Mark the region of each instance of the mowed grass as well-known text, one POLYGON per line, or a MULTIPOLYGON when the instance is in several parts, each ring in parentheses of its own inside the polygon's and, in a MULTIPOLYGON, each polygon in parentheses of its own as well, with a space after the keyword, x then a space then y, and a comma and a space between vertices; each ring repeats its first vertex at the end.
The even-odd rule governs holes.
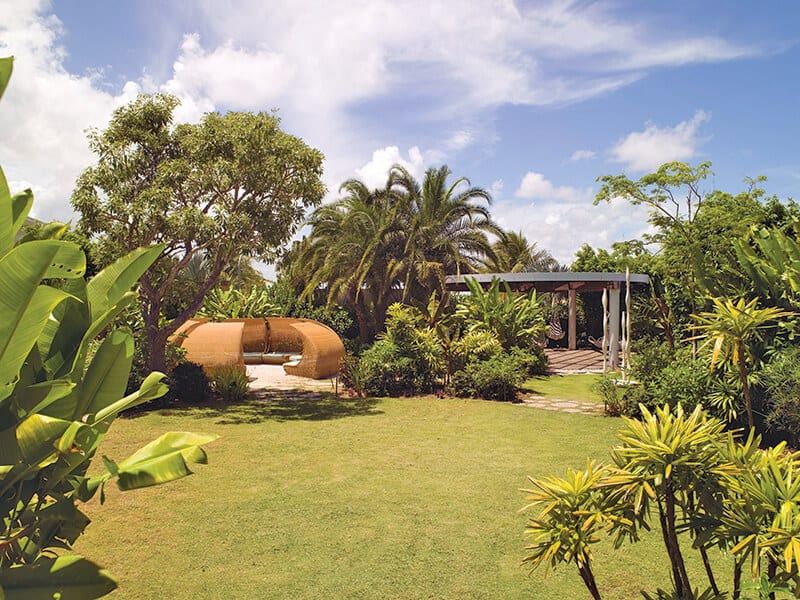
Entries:
POLYGON ((538 376, 527 380, 522 387, 526 391, 549 398, 554 398, 566 400, 580 400, 602 402, 602 398, 596 389, 596 385, 603 376, 599 374, 570 374, 564 375, 538 376))
MULTIPOLYGON (((84 508, 93 521, 77 545, 77 551, 107 567, 121 584, 115 598, 514 598, 564 600, 588 597, 574 567, 568 564, 545 576, 544 568, 531 574, 519 563, 524 555, 526 514, 517 512, 524 504, 528 475, 562 474, 567 467, 584 467, 586 455, 606 460, 620 421, 608 418, 542 411, 518 405, 482 401, 427 398, 367 400, 319 399, 307 392, 289 392, 268 402, 252 402, 223 410, 196 409, 164 415, 154 413, 115 422, 101 453, 118 459, 167 430, 187 430, 220 434, 220 439, 208 446, 210 464, 197 466, 196 475, 168 485, 125 493, 110 489, 104 506, 95 499, 84 508)), ((606 597, 620 600, 638 598, 640 588, 668 587, 668 570, 657 534, 641 543, 615 552, 607 542, 598 551, 595 572, 606 597)))

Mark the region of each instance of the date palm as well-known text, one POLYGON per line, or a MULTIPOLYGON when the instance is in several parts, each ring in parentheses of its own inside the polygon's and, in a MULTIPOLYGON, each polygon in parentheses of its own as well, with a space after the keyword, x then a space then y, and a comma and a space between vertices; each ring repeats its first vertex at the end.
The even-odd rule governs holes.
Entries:
POLYGON ((393 290, 398 287, 401 265, 398 258, 402 249, 402 240, 398 232, 400 228, 392 193, 386 189, 371 191, 359 180, 347 180, 340 189, 346 193, 341 199, 317 209, 308 220, 312 230, 310 236, 299 244, 289 270, 294 275, 295 283, 305 283, 303 295, 307 297, 320 287, 325 289, 328 303, 344 302, 352 305, 356 313, 361 337, 364 341, 370 338, 376 326, 381 326, 392 297, 393 290))
POLYGON ((748 420, 748 426, 752 429, 754 425, 751 391, 748 381, 748 376, 753 358, 752 346, 755 342, 763 340, 762 331, 771 326, 771 321, 794 314, 776 307, 757 308, 758 298, 747 302, 742 297, 735 302, 729 299, 712 298, 713 310, 694 315, 697 329, 704 333, 698 337, 706 338, 705 346, 712 346, 711 366, 712 370, 720 363, 727 363, 737 371, 743 392, 748 420))
POLYGON ((494 256, 487 256, 482 265, 482 270, 489 273, 508 273, 549 271, 556 270, 558 263, 546 249, 538 248, 536 242, 529 242, 522 232, 507 232, 492 245, 494 256))
POLYGON ((503 232, 492 219, 487 206, 491 203, 491 195, 485 189, 471 186, 468 179, 462 177, 451 182, 447 181, 452 173, 447 166, 427 170, 421 184, 403 166, 395 165, 390 171, 388 184, 398 195, 398 217, 404 221, 404 247, 402 255, 404 278, 404 296, 425 300, 434 291, 444 292, 444 276, 477 272, 483 257, 493 257, 494 252, 487 236, 488 232, 501 238, 503 232))

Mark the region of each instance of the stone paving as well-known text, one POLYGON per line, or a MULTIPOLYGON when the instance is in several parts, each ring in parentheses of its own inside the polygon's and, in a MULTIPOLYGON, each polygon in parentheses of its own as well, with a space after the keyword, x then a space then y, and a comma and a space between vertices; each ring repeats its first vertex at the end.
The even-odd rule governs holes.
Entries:
POLYGON ((537 408, 547 410, 590 415, 604 415, 604 408, 602 403, 587 401, 564 400, 555 398, 546 398, 542 396, 531 394, 526 394, 520 398, 522 404, 528 407, 537 408))

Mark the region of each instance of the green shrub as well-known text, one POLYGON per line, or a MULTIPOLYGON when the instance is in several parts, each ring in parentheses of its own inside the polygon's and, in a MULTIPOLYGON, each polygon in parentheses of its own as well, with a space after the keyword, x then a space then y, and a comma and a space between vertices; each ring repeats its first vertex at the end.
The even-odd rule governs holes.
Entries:
POLYGON ((350 382, 354 382, 353 389, 362 395, 371 396, 397 396, 414 392, 416 374, 412 359, 404 355, 395 344, 387 340, 379 340, 374 345, 363 352, 360 358, 350 362, 346 361, 343 377, 346 386, 351 387, 350 382))
POLYGON ((168 383, 170 390, 168 395, 174 400, 188 404, 206 403, 211 397, 211 385, 209 379, 200 365, 190 362, 184 362, 177 365, 169 374, 168 383))
POLYGON ((707 366, 700 361, 685 360, 679 360, 669 364, 646 389, 646 406, 653 407, 668 405, 673 408, 680 403, 686 412, 691 412, 699 404, 703 403, 711 393, 711 385, 710 376, 707 366))
POLYGON ((639 417, 639 404, 644 402, 645 398, 645 393, 643 385, 620 385, 617 379, 608 376, 604 376, 593 386, 603 399, 604 403, 604 411, 606 415, 614 417, 622 416, 639 417))
MULTIPOLYGON (((631 374, 634 379, 641 383, 646 384, 658 378, 660 372, 676 359, 676 352, 666 342, 643 340, 635 343, 634 347, 634 351, 631 357, 631 374)), ((686 358, 689 358, 687 353, 686 358)))
POLYGON ((509 353, 521 366, 526 376, 531 376, 542 375, 546 373, 548 364, 547 357, 542 349, 537 347, 527 348, 514 347, 510 349, 509 353))
POLYGON ((775 355, 769 363, 761 370, 759 378, 760 382, 759 388, 762 392, 767 428, 783 437, 796 448, 800 439, 800 348, 793 347, 786 349, 775 355))
POLYGON ((489 400, 515 401, 517 397, 517 389, 526 378, 525 367, 519 360, 509 353, 502 353, 493 356, 486 360, 477 360, 469 362, 464 369, 453 374, 451 381, 451 392, 457 396, 464 396, 477 397, 489 400))
POLYGON ((345 382, 352 382, 360 388, 360 393, 367 395, 392 396, 432 392, 445 372, 444 348, 437 332, 421 323, 419 311, 415 308, 396 303, 388 307, 386 323, 387 331, 373 346, 363 351, 358 364, 350 362, 346 364, 345 382))
POLYGON ((226 289, 219 287, 214 288, 206 294, 203 305, 197 314, 202 317, 207 317, 215 321, 223 321, 228 318, 261 318, 273 316, 277 316, 278 310, 270 301, 270 297, 265 287, 254 286, 248 291, 239 290, 233 287, 226 289))
POLYGON ((469 362, 477 360, 486 360, 493 356, 503 352, 503 348, 496 334, 487 330, 473 330, 465 333, 451 345, 452 368, 454 372, 464 369, 469 362))
POLYGON ((212 378, 212 385, 214 392, 218 394, 224 401, 230 403, 243 401, 247 396, 249 391, 249 381, 247 375, 235 367, 231 367, 217 368, 212 378))

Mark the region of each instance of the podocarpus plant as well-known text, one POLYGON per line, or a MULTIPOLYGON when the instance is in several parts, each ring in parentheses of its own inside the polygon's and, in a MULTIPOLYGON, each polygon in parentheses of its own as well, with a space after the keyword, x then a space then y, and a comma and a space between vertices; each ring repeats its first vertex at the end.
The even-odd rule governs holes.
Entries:
POLYGON ((658 590, 654 597, 645 593, 645 598, 702 600, 741 597, 743 568, 749 560, 751 580, 759 582, 757 589, 769 595, 790 585, 795 596, 800 590, 800 454, 786 451, 785 445, 760 450, 760 439, 752 430, 746 440, 739 440, 717 419, 708 417, 700 406, 688 415, 679 406, 673 410, 666 406, 652 413, 642 406, 642 421, 627 419, 620 435, 622 443, 611 452, 615 465, 602 468, 591 465, 584 472, 569 472, 565 480, 551 477, 532 480, 536 489, 530 491, 531 508, 542 509, 529 521, 528 532, 535 536, 525 560, 536 566, 545 561, 554 566, 573 561, 594 599, 601 597, 592 573, 590 547, 604 530, 615 537, 616 544, 637 540, 640 529, 651 529, 651 520, 655 515, 671 568, 673 591, 658 590), (708 584, 703 592, 692 586, 682 553, 689 547, 698 552, 705 567, 708 584), (716 547, 730 553, 734 559, 732 579, 715 577, 707 552, 716 547), (730 597, 724 591, 726 581, 731 581, 730 597))
MULTIPOLYGON (((30 190, 11 196, 4 175, 0 169, 0 517, 0 598, 95 598, 114 590, 115 581, 99 566, 70 552, 71 546, 89 522, 76 503, 90 499, 99 490, 102 503, 106 483, 115 478, 120 489, 128 490, 174 480, 190 473, 187 462, 206 462, 205 454, 200 445, 217 437, 184 433, 167 433, 118 463, 103 456, 104 471, 90 477, 86 471, 112 421, 124 410, 162 395, 166 390, 161 373, 152 373, 134 393, 124 396, 133 355, 133 337, 129 330, 112 328, 114 320, 137 295, 129 290, 161 251, 160 247, 136 250, 118 260, 87 282, 83 278, 86 258, 78 246, 55 238, 15 244, 15 237, 30 210, 33 198, 30 190), (90 344, 105 332, 104 339, 90 360, 86 358, 90 344), (61 287, 43 284, 43 280, 53 281, 61 287)), ((11 74, 12 59, 0 59, 0 96, 11 74)))

